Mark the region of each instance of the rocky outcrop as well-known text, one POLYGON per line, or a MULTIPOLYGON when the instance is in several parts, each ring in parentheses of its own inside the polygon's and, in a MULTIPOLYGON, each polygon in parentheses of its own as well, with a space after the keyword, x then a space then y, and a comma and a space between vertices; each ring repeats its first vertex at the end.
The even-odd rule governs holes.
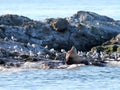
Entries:
POLYGON ((12 15, 4 15, 0 17, 0 36, 2 39, 6 39, 9 40, 14 37, 14 38, 17 42, 28 43, 28 42, 30 43, 39 44, 40 46, 44 46, 48 45, 48 48, 54 48, 57 50, 63 49, 68 50, 74 45, 78 50, 86 51, 90 50, 93 46, 100 45, 104 42, 109 40, 115 36, 120 33, 119 28, 120 28, 120 24, 116 21, 108 17, 99 15, 95 13, 82 11, 79 11, 79 12, 71 17, 67 18, 48 19, 43 22, 44 21, 35 21, 28 18, 22 16, 12 15), (65 43, 60 43, 63 42, 65 43))
MULTIPOLYGON (((14 60, 22 60, 23 62, 30 61, 37 61, 44 60, 48 59, 51 60, 55 59, 60 60, 64 63, 65 56, 65 52, 60 53, 61 49, 69 50, 72 46, 74 46, 80 51, 88 51, 93 47, 99 45, 101 45, 107 41, 111 40, 113 41, 109 43, 118 43, 119 45, 119 39, 120 29, 120 25, 119 21, 116 21, 106 16, 99 15, 95 13, 91 12, 79 11, 74 15, 70 17, 66 18, 57 18, 47 19, 43 21, 35 21, 23 16, 13 15, 7 14, 9 15, 4 15, 0 16, 0 53, 0 58, 11 58, 14 60), (115 37, 115 40, 111 38, 115 37)), ((6 63, 1 60, 0 63, 6 63)))

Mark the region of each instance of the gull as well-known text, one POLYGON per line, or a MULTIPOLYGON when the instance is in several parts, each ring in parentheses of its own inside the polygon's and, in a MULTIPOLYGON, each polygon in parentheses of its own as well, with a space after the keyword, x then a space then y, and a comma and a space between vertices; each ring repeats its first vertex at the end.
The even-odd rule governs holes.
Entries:
POLYGON ((82 57, 83 56, 83 52, 82 51, 78 51, 78 55, 82 57))
POLYGON ((90 56, 90 52, 87 52, 86 55, 87 59, 88 58, 92 57, 90 56))
POLYGON ((67 52, 63 49, 61 49, 62 54, 63 53, 65 53, 67 52))
POLYGON ((117 60, 120 61, 120 57, 118 57, 117 60))
POLYGON ((23 52, 23 49, 21 47, 20 51, 23 52))
POLYGON ((41 56, 41 52, 40 51, 36 54, 39 56, 41 56))
POLYGON ((104 60, 104 57, 103 52, 100 52, 100 56, 101 60, 104 60))
POLYGON ((13 36, 11 36, 11 40, 16 41, 18 40, 13 36))
POLYGON ((48 48, 47 44, 44 48, 47 49, 48 49, 48 48))
POLYGON ((53 47, 52 49, 51 47, 50 52, 55 53, 55 51, 53 47))
POLYGON ((32 47, 35 48, 36 46, 36 44, 32 44, 32 47))
POLYGON ((30 43, 27 43, 27 46, 30 46, 30 43))
POLYGON ((12 48, 17 49, 19 47, 16 45, 12 48))
POLYGON ((34 54, 30 49, 29 54, 30 56, 34 56, 34 54))
POLYGON ((5 36, 4 41, 7 41, 8 39, 8 37, 6 37, 5 36))

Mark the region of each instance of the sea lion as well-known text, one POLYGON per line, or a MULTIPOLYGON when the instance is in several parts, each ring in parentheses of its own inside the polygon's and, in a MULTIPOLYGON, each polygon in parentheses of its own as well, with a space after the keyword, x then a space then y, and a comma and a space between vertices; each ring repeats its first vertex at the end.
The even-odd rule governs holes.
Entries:
POLYGON ((75 47, 73 45, 71 49, 72 50, 69 50, 66 54, 66 62, 68 65, 75 64, 84 64, 88 65, 88 61, 81 58, 77 53, 77 51, 75 47))

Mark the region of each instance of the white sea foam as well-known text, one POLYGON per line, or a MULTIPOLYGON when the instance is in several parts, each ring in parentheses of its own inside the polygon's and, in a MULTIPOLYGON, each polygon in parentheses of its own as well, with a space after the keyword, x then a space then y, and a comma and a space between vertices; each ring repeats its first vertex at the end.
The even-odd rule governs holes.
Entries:
POLYGON ((24 69, 14 67, 10 68, 7 68, 0 66, 0 74, 12 73, 22 71, 24 69))
POLYGON ((120 67, 120 61, 109 61, 108 63, 107 61, 107 66, 120 67))

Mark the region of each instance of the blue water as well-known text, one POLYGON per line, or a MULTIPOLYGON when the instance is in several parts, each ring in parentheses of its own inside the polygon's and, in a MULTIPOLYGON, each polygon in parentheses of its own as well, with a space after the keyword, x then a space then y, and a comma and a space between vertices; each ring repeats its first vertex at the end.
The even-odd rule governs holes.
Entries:
POLYGON ((84 66, 74 69, 67 70, 63 69, 57 69, 59 70, 54 69, 50 70, 38 70, 40 69, 32 70, 27 70, 15 72, 12 72, 0 74, 0 90, 120 90, 120 68, 118 67, 101 67, 87 66, 84 66))
POLYGON ((37 20, 54 17, 66 17, 71 16, 76 13, 76 12, 81 10, 84 11, 90 11, 95 12, 102 15, 106 15, 117 20, 119 19, 120 21, 120 0, 0 0, 0 15, 7 14, 16 14, 26 16, 32 19, 36 19, 37 20))

